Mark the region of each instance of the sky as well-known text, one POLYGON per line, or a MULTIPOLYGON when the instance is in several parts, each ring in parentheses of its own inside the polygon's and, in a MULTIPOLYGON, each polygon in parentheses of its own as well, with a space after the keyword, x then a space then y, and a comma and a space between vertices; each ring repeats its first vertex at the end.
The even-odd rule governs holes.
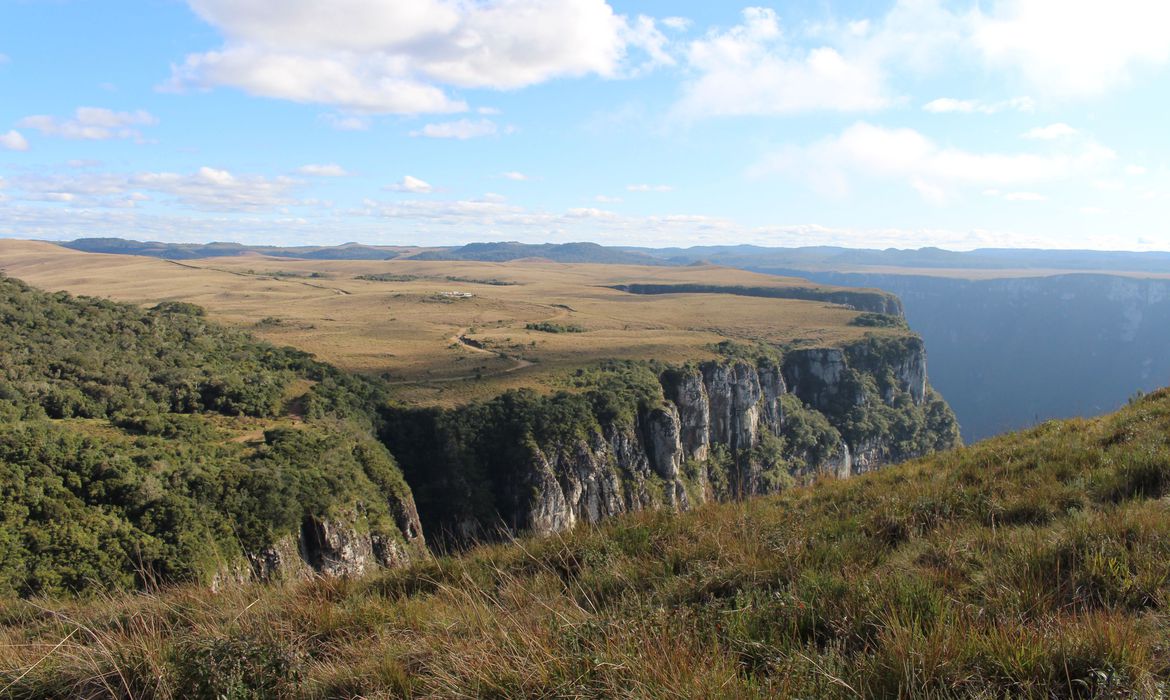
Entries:
POLYGON ((767 4, 701 1, 529 0, 0 0, 0 236, 60 240, 99 235, 163 241, 232 241, 289 245, 342 243, 446 245, 499 240, 653 246, 729 245, 974 248, 995 246, 1170 251, 1170 4, 1162 0, 796 1, 767 4))

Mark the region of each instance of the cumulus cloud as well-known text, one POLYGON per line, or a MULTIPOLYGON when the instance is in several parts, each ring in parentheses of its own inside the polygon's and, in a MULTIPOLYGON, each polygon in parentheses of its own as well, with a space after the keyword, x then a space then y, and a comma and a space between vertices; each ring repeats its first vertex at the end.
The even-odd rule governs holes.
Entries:
POLYGON ((1038 140, 1053 140, 1067 138, 1078 135, 1081 132, 1065 123, 1055 123, 1047 126, 1033 128, 1022 134, 1022 138, 1038 140))
POLYGON ((661 20, 663 26, 675 31, 682 32, 686 31, 692 26, 693 22, 691 19, 679 16, 669 16, 661 20))
MULTIPOLYGON (((879 110, 902 102, 897 80, 961 66, 987 69, 1002 79, 1003 73, 1016 74, 1037 94, 1062 97, 1092 97, 1131 80, 1136 74, 1170 65, 1170 4, 1156 0, 1122 0, 1108 5, 1060 0, 995 0, 958 6, 938 0, 897 0, 886 13, 869 19, 785 24, 775 10, 753 6, 743 11, 741 22, 731 28, 713 29, 686 44, 684 56, 690 74, 675 112, 687 118, 726 115, 781 115, 815 111, 860 112, 879 110)), ((1030 111, 1035 107, 1031 97, 995 101, 942 97, 923 106, 929 112, 991 114, 1007 111, 1030 111)))
POLYGON ((521 172, 515 171, 502 172, 500 176, 504 178, 504 179, 521 182, 530 180, 529 176, 521 172))
POLYGON ((515 89, 558 78, 591 75, 615 77, 623 73, 635 51, 647 56, 641 65, 667 62, 652 20, 617 15, 605 0, 493 0, 471 3, 454 0, 414 0, 407 2, 356 0, 322 3, 311 0, 188 0, 195 11, 224 35, 225 43, 221 49, 190 55, 172 69, 169 89, 235 87, 252 94, 301 102, 322 103, 362 112, 407 114, 460 112, 468 110, 465 102, 448 96, 445 87, 515 89))
POLYGON ((853 179, 860 177, 903 181, 926 199, 938 202, 947 200, 959 188, 971 186, 988 187, 1007 187, 1054 181, 1098 171, 1115 159, 1115 152, 1088 140, 1046 152, 982 153, 941 145, 913 129, 887 129, 860 121, 837 135, 806 146, 790 146, 770 155, 752 169, 751 174, 782 173, 811 183, 814 187, 831 194, 843 195, 849 191, 853 179))
POLYGON ((1035 108, 1035 101, 1028 97, 1018 97, 1006 100, 992 102, 970 99, 957 99, 943 97, 931 101, 922 106, 925 111, 933 113, 994 114, 1007 111, 1032 112, 1035 108))
POLYGON ((492 121, 485 119, 476 121, 465 119, 460 119, 451 122, 433 123, 424 125, 420 130, 412 131, 411 135, 416 137, 439 138, 463 140, 487 136, 497 135, 498 126, 492 121))
POLYGON ((673 191, 673 186, 662 184, 631 184, 626 187, 627 191, 634 192, 656 192, 663 193, 673 191))
POLYGON ((0 133, 0 148, 17 151, 25 151, 29 148, 28 143, 24 136, 19 132, 15 130, 11 130, 5 133, 0 133))
POLYGON ((90 171, 65 176, 54 174, 38 174, 24 175, 13 179, 12 186, 21 200, 68 203, 89 207, 133 207, 137 203, 151 199, 150 193, 171 199, 184 206, 205 211, 247 212, 301 204, 292 194, 302 183, 290 177, 268 177, 257 175, 237 175, 225 170, 205 166, 191 173, 161 172, 145 172, 128 174, 90 171))
POLYGON ((130 112, 117 112, 109 109, 90 107, 77 108, 72 118, 60 118, 48 115, 31 115, 20 120, 17 125, 22 127, 35 129, 46 135, 56 136, 70 139, 93 140, 124 139, 141 139, 142 135, 137 127, 152 126, 158 123, 156 118, 148 112, 141 110, 130 112))
POLYGON ((838 112, 863 112, 883 109, 903 101, 891 83, 896 70, 923 75, 937 71, 963 42, 964 18, 943 8, 937 0, 897 0, 887 13, 872 20, 814 22, 785 26, 775 10, 753 6, 743 11, 741 23, 728 29, 713 29, 688 44, 685 54, 687 66, 695 77, 685 84, 682 96, 675 113, 688 118, 725 115, 783 115, 815 111, 838 112))
POLYGON ((1106 4, 1057 0, 997 0, 986 13, 978 6, 970 17, 970 42, 990 66, 1016 72, 1040 91, 1066 97, 1081 97, 1097 95, 1129 80, 1142 68, 1165 66, 1170 60, 1170 4, 1156 0, 1119 0, 1106 4))
POLYGON ((291 205, 295 203, 290 194, 290 189, 299 184, 297 180, 283 176, 272 178, 255 175, 238 176, 226 170, 202 166, 195 173, 187 174, 164 172, 137 175, 130 181, 133 186, 170 195, 187 205, 206 210, 244 210, 291 205))
POLYGON ((298 168, 297 172, 304 175, 319 177, 343 177, 350 174, 341 166, 336 164, 307 164, 298 168))
POLYGON ((387 186, 386 189, 397 192, 424 193, 430 193, 434 191, 434 187, 430 183, 409 175, 405 175, 402 180, 397 183, 387 186))
POLYGON ((699 76, 688 84, 677 109, 684 117, 751 114, 783 114, 815 110, 848 111, 880 109, 891 102, 884 90, 884 78, 879 68, 871 62, 846 57, 833 47, 822 46, 802 51, 790 45, 781 29, 779 17, 773 9, 749 8, 743 11, 743 23, 724 31, 715 30, 688 45, 687 63, 699 76))

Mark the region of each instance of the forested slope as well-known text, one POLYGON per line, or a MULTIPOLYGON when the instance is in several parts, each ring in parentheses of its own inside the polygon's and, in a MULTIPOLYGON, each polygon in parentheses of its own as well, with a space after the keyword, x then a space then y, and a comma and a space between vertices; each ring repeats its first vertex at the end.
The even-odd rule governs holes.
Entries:
POLYGON ((267 562, 279 544, 336 521, 381 543, 383 559, 407 559, 419 544, 411 495, 388 451, 373 437, 369 406, 379 398, 376 386, 317 362, 301 351, 270 346, 207 321, 198 307, 168 302, 147 310, 95 299, 39 292, 15 280, 0 277, 0 593, 22 595, 146 585, 154 581, 211 580, 244 574, 246 560, 265 577, 283 573, 267 562))

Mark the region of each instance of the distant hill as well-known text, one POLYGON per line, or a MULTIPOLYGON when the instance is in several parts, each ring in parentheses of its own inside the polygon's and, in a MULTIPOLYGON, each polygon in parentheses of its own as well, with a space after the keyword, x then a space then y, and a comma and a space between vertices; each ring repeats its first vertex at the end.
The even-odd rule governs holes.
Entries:
POLYGON ((648 254, 676 264, 688 264, 700 260, 720 265, 758 269, 770 267, 803 270, 837 270, 848 267, 893 267, 968 270, 1009 270, 1119 271, 1157 273, 1170 273, 1170 252, 1146 252, 1016 249, 982 249, 960 252, 931 247, 916 249, 856 249, 826 246, 791 248, 776 248, 746 245, 730 246, 703 246, 687 248, 626 248, 622 250, 648 254))
POLYGON ((86 238, 59 244, 83 252, 139 255, 171 259, 233 256, 254 253, 275 257, 324 260, 383 260, 404 257, 419 260, 451 260, 501 262, 531 258, 564 263, 663 265, 686 265, 702 263, 759 270, 769 268, 796 270, 840 271, 851 267, 898 267, 919 269, 1109 271, 1145 273, 1170 273, 1170 252, 1146 252, 1016 249, 982 249, 960 252, 931 247, 916 249, 856 249, 827 246, 782 248, 747 245, 670 248, 617 247, 588 242, 529 244, 517 242, 479 242, 457 247, 378 246, 350 243, 333 246, 283 246, 249 245, 231 242, 191 243, 142 242, 117 238, 86 238))
POLYGON ((153 242, 142 242, 116 238, 86 238, 59 244, 65 247, 85 252, 147 256, 169 259, 192 259, 214 257, 236 256, 251 253, 284 258, 327 260, 384 260, 396 258, 401 252, 393 248, 369 246, 353 243, 336 246, 299 246, 291 247, 269 246, 253 246, 230 242, 214 242, 203 244, 153 242))
POLYGON ((424 260, 456 260, 500 262, 530 258, 538 258, 563 263, 590 263, 656 265, 667 265, 672 263, 657 256, 641 251, 632 251, 585 242, 558 244, 526 244, 515 242, 492 242, 488 243, 473 243, 457 248, 430 250, 414 255, 411 259, 424 260))

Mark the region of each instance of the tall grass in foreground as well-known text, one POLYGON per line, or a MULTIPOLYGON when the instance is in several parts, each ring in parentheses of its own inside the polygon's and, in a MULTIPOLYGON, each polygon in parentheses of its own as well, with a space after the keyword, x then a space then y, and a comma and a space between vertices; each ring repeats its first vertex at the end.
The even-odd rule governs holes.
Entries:
POLYGON ((243 585, 214 592, 192 588, 74 600, 11 600, 0 603, 0 697, 248 698, 471 697, 772 698, 1162 698, 1170 694, 1170 502, 1170 393, 1161 391, 1103 420, 1057 422, 853 480, 827 481, 749 502, 706 506, 685 514, 645 512, 543 539, 523 539, 356 580, 314 580, 280 586, 243 585))

